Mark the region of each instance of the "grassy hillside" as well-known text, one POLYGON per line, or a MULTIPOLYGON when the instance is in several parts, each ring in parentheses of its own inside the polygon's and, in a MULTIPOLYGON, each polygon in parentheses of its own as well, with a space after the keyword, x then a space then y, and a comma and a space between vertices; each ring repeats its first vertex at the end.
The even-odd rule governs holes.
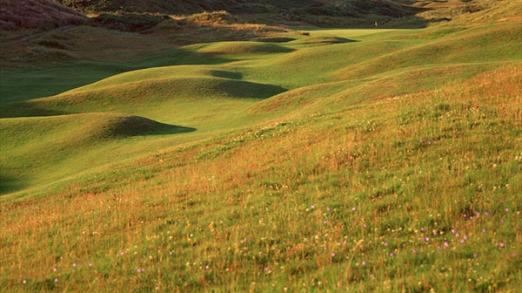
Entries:
MULTIPOLYGON (((318 29, 280 31, 248 41, 205 42, 173 48, 168 41, 168 31, 144 35, 82 27, 43 36, 59 42, 71 59, 41 59, 36 66, 24 60, 3 69, 1 93, 10 93, 0 104, 0 287, 15 292, 85 291, 90 292, 326 292, 516 292, 522 281, 521 195, 522 191, 522 25, 511 1, 504 6, 482 1, 483 11, 461 15, 449 24, 420 29, 318 29), (95 36, 114 36, 112 41, 93 42, 95 36), (83 33, 93 39, 74 40, 83 33), (82 46, 99 46, 98 52, 82 46)), ((449 1, 444 14, 460 3, 449 1)))

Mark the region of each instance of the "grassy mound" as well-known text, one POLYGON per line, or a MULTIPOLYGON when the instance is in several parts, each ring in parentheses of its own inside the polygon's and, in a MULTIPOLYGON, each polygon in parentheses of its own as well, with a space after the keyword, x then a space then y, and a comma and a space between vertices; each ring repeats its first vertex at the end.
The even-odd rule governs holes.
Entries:
POLYGON ((260 42, 222 42, 220 43, 210 44, 199 47, 198 51, 201 52, 219 55, 225 55, 240 56, 254 54, 262 54, 264 55, 269 54, 284 53, 288 53, 293 51, 293 49, 279 45, 260 42))
POLYGON ((285 91, 282 87, 236 80, 210 77, 179 77, 181 78, 149 79, 125 83, 115 86, 104 87, 103 83, 95 85, 94 89, 84 88, 78 92, 74 91, 53 97, 32 100, 24 102, 15 102, 4 105, 0 111, 0 117, 5 118, 9 117, 42 116, 62 114, 82 113, 102 110, 107 111, 124 111, 138 113, 142 113, 153 108, 168 104, 174 106, 178 102, 195 102, 200 103, 208 99, 263 99, 285 91))
POLYGON ((254 41, 260 42, 279 43, 285 43, 296 40, 294 39, 296 38, 286 37, 262 37, 254 39, 254 41))
POLYGON ((114 138, 134 136, 156 133, 161 133, 167 131, 173 131, 174 133, 183 132, 183 127, 176 127, 161 123, 139 116, 130 116, 107 114, 96 114, 95 119, 90 119, 91 121, 96 120, 97 125, 92 125, 88 135, 100 138, 114 138))
POLYGON ((123 141, 127 138, 139 136, 183 133, 195 130, 191 128, 163 124, 143 117, 108 113, 87 113, 89 114, 65 115, 45 117, 2 119, 0 126, 0 138, 2 142, 2 151, 0 157, 4 179, 1 184, 0 189, 2 193, 25 187, 29 184, 37 184, 50 179, 57 180, 67 176, 74 172, 80 172, 88 168, 92 162, 102 158, 116 157, 120 155, 107 152, 107 146, 116 141, 123 141), (77 153, 84 153, 83 157, 77 157, 77 153), (70 167, 62 168, 70 163, 70 167))
POLYGON ((322 45, 339 44, 351 42, 354 42, 351 40, 347 39, 338 37, 330 36, 310 36, 312 37, 305 38, 299 39, 301 40, 297 40, 294 42, 298 44, 311 45, 322 45))
POLYGON ((0 0, 0 29, 9 30, 13 30, 21 28, 36 28, 40 29, 47 28, 54 28, 66 25, 76 25, 85 23, 87 18, 82 14, 60 4, 50 0, 0 0))

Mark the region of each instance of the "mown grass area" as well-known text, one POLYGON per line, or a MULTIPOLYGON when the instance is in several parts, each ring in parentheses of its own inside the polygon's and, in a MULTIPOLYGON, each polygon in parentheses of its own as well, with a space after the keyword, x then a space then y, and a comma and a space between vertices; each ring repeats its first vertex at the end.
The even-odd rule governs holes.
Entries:
MULTIPOLYGON (((0 286, 14 292, 81 291, 187 292, 192 291, 243 292, 316 292, 331 291, 364 292, 516 292, 522 280, 521 198, 522 191, 522 67, 520 23, 506 21, 487 24, 456 24, 420 30, 308 30, 310 37, 299 33, 285 35, 284 42, 223 42, 180 47, 181 55, 159 55, 156 50, 144 59, 128 54, 127 68, 155 63, 168 66, 130 71, 51 96, 34 99, 38 89, 23 89, 0 108, 1 223, 0 286), (162 63, 172 57, 173 64, 162 63)), ((12 78, 12 93, 19 81, 12 78)))

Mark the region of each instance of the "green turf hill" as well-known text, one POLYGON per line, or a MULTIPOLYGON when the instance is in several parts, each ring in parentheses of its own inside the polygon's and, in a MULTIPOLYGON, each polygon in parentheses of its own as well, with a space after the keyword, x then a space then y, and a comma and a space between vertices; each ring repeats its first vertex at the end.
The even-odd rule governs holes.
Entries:
POLYGON ((75 25, 83 23, 86 21, 86 17, 80 13, 76 11, 51 0, 0 0, 0 29, 9 30, 13 30, 21 28, 54 28, 60 26, 75 24, 75 25))

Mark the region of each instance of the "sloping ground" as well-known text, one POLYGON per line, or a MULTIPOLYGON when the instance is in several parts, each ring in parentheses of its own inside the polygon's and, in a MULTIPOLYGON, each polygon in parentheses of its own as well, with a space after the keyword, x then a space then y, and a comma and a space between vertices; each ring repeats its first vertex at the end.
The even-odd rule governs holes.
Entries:
POLYGON ((3 283, 9 288, 22 290, 127 291, 147 289, 163 291, 273 291, 327 290, 336 291, 480 291, 494 286, 501 291, 516 291, 522 279, 520 268, 520 195, 522 191, 522 99, 521 95, 522 67, 518 64, 479 74, 468 80, 437 89, 327 111, 240 130, 193 145, 164 151, 133 162, 77 179, 66 187, 53 190, 52 194, 1 203, 4 234, 2 252, 3 283), (27 257, 17 261, 17 254, 22 252, 27 257), (22 268, 10 264, 21 261, 22 268))
POLYGON ((0 29, 13 30, 23 28, 54 28, 66 25, 78 25, 86 22, 86 16, 72 9, 51 0, 0 0, 0 29))

